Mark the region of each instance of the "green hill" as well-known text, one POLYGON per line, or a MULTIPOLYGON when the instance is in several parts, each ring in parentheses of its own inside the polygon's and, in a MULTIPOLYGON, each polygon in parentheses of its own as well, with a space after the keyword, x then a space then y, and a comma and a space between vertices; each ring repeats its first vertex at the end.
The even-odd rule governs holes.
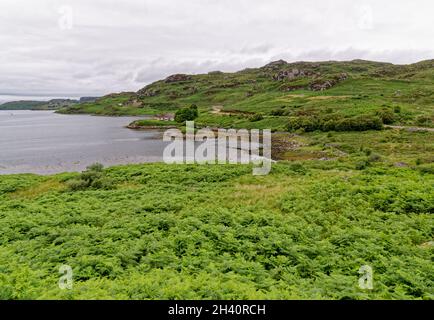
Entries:
POLYGON ((0 110, 30 110, 38 108, 44 105, 47 102, 41 101, 13 101, 11 102, 7 102, 0 105, 0 110))
POLYGON ((56 109, 68 107, 72 105, 77 104, 80 100, 66 99, 52 99, 48 101, 14 101, 5 103, 0 105, 0 110, 56 110, 56 109))
POLYGON ((66 113, 87 113, 105 115, 133 115, 171 113, 182 107, 195 104, 199 107, 201 116, 196 120, 199 124, 213 126, 252 127, 246 115, 261 113, 264 119, 254 122, 256 128, 267 127, 276 130, 287 130, 289 117, 309 122, 312 117, 320 119, 323 123, 312 125, 313 129, 321 127, 329 120, 338 121, 358 116, 380 117, 387 124, 416 125, 433 126, 434 74, 434 60, 424 61, 409 65, 395 65, 386 63, 357 60, 345 62, 302 62, 290 63, 280 60, 268 64, 260 68, 246 69, 235 73, 211 72, 207 74, 190 75, 180 74, 174 75, 148 85, 137 92, 126 92, 107 95, 91 103, 85 103, 71 106, 60 111, 66 113))

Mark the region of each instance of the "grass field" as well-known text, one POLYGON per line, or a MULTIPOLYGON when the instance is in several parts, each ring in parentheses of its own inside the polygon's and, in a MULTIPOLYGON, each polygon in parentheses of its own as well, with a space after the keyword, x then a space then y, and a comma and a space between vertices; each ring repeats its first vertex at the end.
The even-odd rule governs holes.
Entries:
MULTIPOLYGON (((139 91, 108 95, 94 102, 76 105, 61 111, 67 113, 87 113, 103 115, 149 115, 176 112, 179 108, 196 104, 199 109, 196 127, 271 129, 274 163, 270 174, 262 177, 252 175, 252 167, 245 165, 171 165, 159 164, 131 165, 106 168, 103 172, 67 173, 50 176, 22 175, 0 176, 0 299, 434 299, 434 132, 417 130, 434 127, 434 60, 410 65, 396 65, 357 60, 349 62, 296 63, 289 64, 279 61, 260 68, 244 70, 236 73, 213 73, 189 76, 182 75, 155 82, 139 91), (60 265, 70 265, 73 271, 73 289, 61 290, 58 285, 60 265), (373 290, 366 290, 359 287, 359 270, 364 264, 373 268, 373 290), (289 72, 304 76, 288 77, 289 72), (323 90, 316 90, 319 86, 329 86, 323 90), (404 127, 392 129, 390 125, 404 127)), ((182 126, 171 121, 141 120, 134 124, 141 127, 182 126)))
POLYGON ((308 161, 274 163, 271 174, 262 177, 252 176, 250 166, 234 165, 173 165, 157 164, 121 166, 106 169, 104 174, 111 182, 109 187, 71 191, 67 183, 79 174, 63 174, 52 176, 18 175, 0 177, 0 299, 286 299, 434 299, 433 235, 434 221, 434 176, 432 167, 418 166, 399 168, 383 163, 377 163, 358 171, 352 161, 308 161), (363 265, 371 265, 374 271, 374 290, 360 290, 358 269, 363 265), (59 266, 71 265, 73 272, 73 290, 59 290, 59 266))

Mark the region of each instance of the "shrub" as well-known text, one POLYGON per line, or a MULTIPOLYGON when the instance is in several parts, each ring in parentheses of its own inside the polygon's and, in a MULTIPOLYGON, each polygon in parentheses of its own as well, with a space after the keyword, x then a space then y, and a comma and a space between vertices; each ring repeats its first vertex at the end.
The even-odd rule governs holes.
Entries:
POLYGON ((327 118, 305 117, 290 117, 287 126, 287 131, 293 131, 297 130, 302 129, 307 132, 319 130, 326 132, 331 131, 357 131, 376 130, 380 130, 383 128, 383 124, 380 118, 375 116, 369 116, 364 115, 348 118, 327 118))
POLYGON ((418 125, 425 126, 423 125, 428 125, 432 124, 432 120, 429 116, 421 115, 416 118, 416 124, 418 125))
POLYGON ((283 116, 285 114, 285 110, 282 108, 280 109, 276 109, 271 111, 270 114, 273 116, 283 116))
POLYGON ((390 109, 388 108, 384 108, 382 109, 377 111, 376 114, 382 121, 385 124, 391 124, 396 120, 394 112, 390 109))
POLYGON ((356 170, 362 170, 368 167, 369 163, 366 161, 358 161, 355 166, 356 170))
POLYGON ((290 131, 294 131, 300 129, 301 127, 299 120, 297 117, 289 117, 287 126, 287 130, 290 131))
POLYGON ((250 116, 249 119, 252 122, 256 122, 262 120, 264 119, 262 118, 264 118, 262 114, 258 113, 254 113, 256 114, 250 116))
POLYGON ((382 160, 380 159, 382 159, 380 155, 376 154, 371 154, 368 159, 369 162, 378 162, 382 160))
POLYGON ((356 131, 377 130, 381 130, 383 126, 382 120, 378 117, 368 116, 355 116, 357 117, 347 118, 337 121, 336 126, 336 131, 356 131))
POLYGON ((87 167, 86 170, 82 172, 78 178, 72 179, 67 182, 68 189, 71 191, 76 191, 90 189, 105 189, 105 190, 113 188, 114 184, 112 179, 106 177, 103 168, 103 164, 96 163, 87 167))
POLYGON ((297 173, 304 174, 308 173, 307 172, 307 169, 302 165, 304 164, 298 163, 294 163, 289 166, 291 171, 293 171, 297 173))
POLYGON ((336 121, 334 120, 327 120, 329 121, 325 121, 322 123, 321 130, 325 132, 331 131, 335 131, 336 127, 336 121))
POLYGON ((103 177, 93 180, 90 186, 91 188, 96 189, 100 189, 107 190, 112 189, 114 184, 112 179, 106 177, 103 177))
POLYGON ((78 191, 87 189, 89 186, 87 182, 87 181, 79 179, 73 179, 66 182, 67 186, 70 191, 78 191))
POLYGON ((434 164, 429 164, 427 165, 421 165, 417 167, 419 168, 417 168, 421 173, 428 174, 434 174, 434 164))
POLYGON ((86 168, 87 171, 99 172, 103 172, 103 170, 104 166, 100 163, 95 163, 91 165, 86 168))
POLYGON ((189 107, 179 109, 175 114, 175 121, 179 123, 181 123, 187 121, 191 121, 197 118, 198 116, 198 110, 197 106, 193 104, 189 107))

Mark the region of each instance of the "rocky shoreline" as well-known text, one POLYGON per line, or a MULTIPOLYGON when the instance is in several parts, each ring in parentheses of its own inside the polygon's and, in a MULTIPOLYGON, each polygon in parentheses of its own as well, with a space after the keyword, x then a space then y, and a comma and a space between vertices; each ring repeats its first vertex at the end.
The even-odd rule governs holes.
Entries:
POLYGON ((164 130, 177 128, 177 126, 173 125, 160 126, 158 125, 150 125, 142 126, 132 123, 128 125, 127 124, 126 128, 136 130, 153 130, 162 129, 164 130))

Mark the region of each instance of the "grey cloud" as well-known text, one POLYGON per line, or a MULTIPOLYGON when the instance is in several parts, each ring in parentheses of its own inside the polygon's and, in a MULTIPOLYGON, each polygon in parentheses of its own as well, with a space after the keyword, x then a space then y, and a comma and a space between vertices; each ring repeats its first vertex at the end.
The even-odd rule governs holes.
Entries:
POLYGON ((201 73, 214 70, 231 71, 260 66, 270 61, 283 58, 289 61, 309 60, 350 60, 356 58, 404 63, 409 63, 434 57, 434 21, 431 17, 434 7, 433 1, 421 0, 414 2, 398 0, 391 3, 387 0, 364 0, 354 3, 344 0, 325 0, 320 2, 312 0, 186 0, 181 2, 174 0, 77 0, 73 1, 39 0, 1 0, 0 5, 0 93, 40 95, 98 95, 114 92, 136 90, 151 82, 165 77, 173 73, 201 73), (63 6, 70 6, 72 14, 72 29, 62 29, 58 23, 62 16, 59 10, 63 6))

